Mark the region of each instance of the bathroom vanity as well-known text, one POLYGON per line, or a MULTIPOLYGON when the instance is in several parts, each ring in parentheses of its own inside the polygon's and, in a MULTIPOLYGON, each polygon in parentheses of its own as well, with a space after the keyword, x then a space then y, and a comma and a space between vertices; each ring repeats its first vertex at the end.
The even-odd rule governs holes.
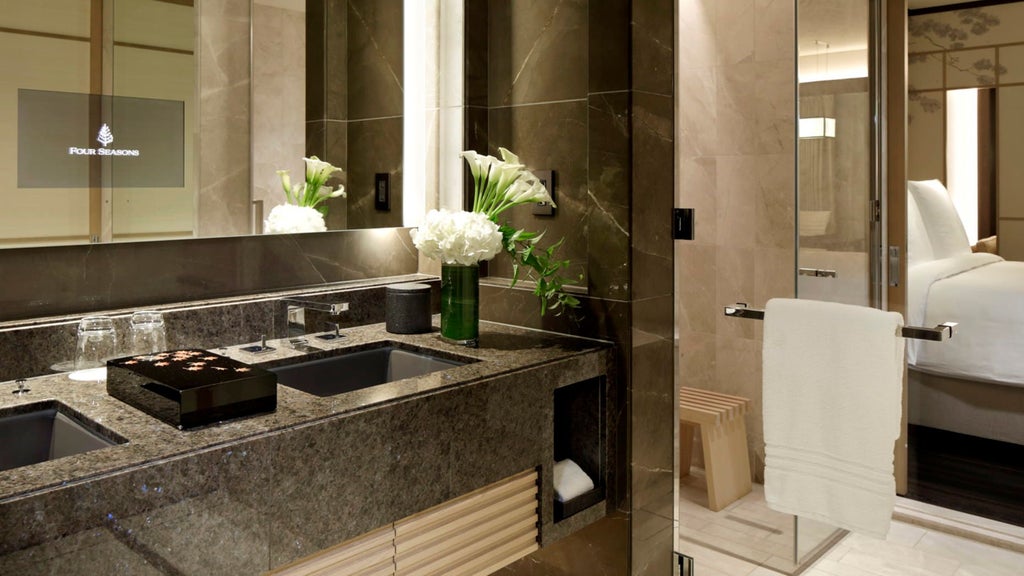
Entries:
MULTIPOLYGON (((605 395, 611 361, 606 343, 482 322, 479 349, 457 347, 440 341, 435 315, 433 333, 409 335, 388 334, 383 323, 343 329, 341 339, 306 341, 320 351, 298 350, 286 339, 267 341, 276 350, 254 354, 235 347, 212 350, 218 354, 280 373, 280 382, 291 379, 285 366, 303 363, 304 385, 277 385, 277 410, 183 431, 108 395, 104 383, 72 381, 66 373, 28 379, 29 394, 14 395, 15 382, 0 383, 0 417, 38 403, 56 407, 113 442, 109 446, 0 472, 0 574, 258 574, 278 569, 508 478, 536 471, 538 545, 548 544, 604 516, 607 475, 605 395), (424 355, 442 363, 435 371, 355 389, 317 385, 316 363, 384 348, 424 355), (555 459, 570 457, 595 471, 596 489, 585 506, 559 507, 559 519, 555 515, 552 470, 555 459)), ((14 433, 3 445, 26 440, 14 433)), ((345 371, 369 370, 346 363, 345 371)))

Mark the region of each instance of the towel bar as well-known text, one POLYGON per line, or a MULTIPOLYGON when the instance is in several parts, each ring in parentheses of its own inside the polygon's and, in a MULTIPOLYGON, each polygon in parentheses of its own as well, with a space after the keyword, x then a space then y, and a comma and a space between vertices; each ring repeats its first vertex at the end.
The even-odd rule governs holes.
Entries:
MULTIPOLYGON (((932 328, 912 326, 902 327, 900 336, 908 338, 942 342, 953 337, 957 324, 956 322, 944 322, 932 328)), ((736 303, 735 305, 724 307, 724 315, 733 317, 763 320, 765 315, 765 310, 749 308, 746 303, 736 303)))

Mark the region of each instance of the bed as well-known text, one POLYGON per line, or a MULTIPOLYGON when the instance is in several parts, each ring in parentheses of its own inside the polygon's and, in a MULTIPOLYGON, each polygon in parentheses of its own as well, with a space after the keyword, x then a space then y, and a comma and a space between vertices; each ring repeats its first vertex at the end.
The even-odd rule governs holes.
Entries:
POLYGON ((1007 261, 994 254, 972 252, 966 234, 947 191, 938 180, 908 183, 908 263, 907 324, 931 326, 948 321, 960 323, 953 339, 943 342, 907 341, 907 358, 911 371, 911 422, 981 436, 1024 444, 1024 263, 1007 261))

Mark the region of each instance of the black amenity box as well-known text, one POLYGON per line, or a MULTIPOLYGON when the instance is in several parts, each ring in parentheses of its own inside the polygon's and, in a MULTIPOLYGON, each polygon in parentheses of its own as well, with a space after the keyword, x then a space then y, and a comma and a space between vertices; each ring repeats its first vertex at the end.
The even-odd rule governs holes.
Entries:
POLYGON ((206 350, 187 349, 170 351, 147 355, 120 358, 107 361, 107 392, 112 396, 146 413, 181 429, 191 428, 237 417, 275 411, 277 398, 277 375, 271 372, 206 350))

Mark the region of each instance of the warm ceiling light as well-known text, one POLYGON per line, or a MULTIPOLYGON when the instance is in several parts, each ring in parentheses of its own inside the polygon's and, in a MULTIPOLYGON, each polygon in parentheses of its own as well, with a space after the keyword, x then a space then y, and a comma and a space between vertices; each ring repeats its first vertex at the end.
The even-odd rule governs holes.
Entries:
POLYGON ((803 139, 808 138, 835 138, 836 119, 827 117, 814 117, 812 118, 803 118, 799 119, 799 137, 803 139))

